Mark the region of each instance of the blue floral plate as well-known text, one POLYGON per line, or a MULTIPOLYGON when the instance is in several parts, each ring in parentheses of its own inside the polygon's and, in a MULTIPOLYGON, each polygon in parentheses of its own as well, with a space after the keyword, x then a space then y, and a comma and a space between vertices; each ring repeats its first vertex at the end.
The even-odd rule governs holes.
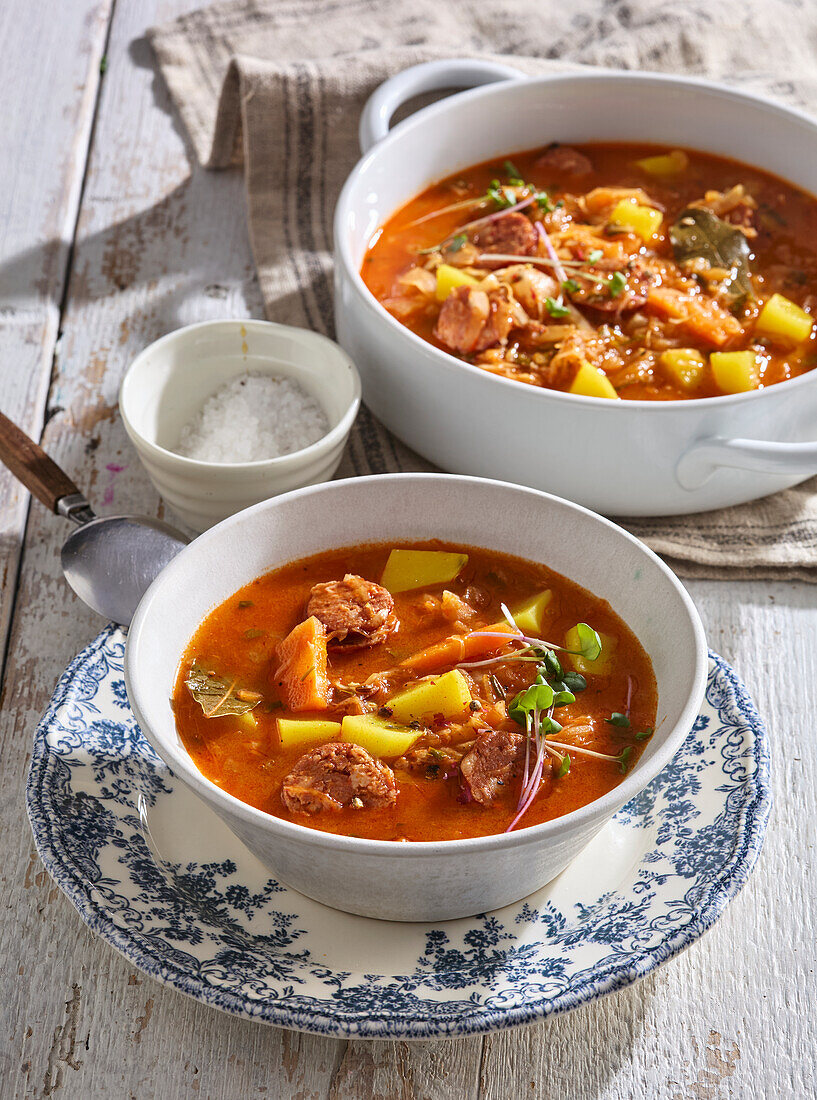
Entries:
POLYGON ((478 917, 429 925, 382 922, 329 910, 269 878, 268 873, 213 814, 176 780, 141 736, 126 700, 122 667, 125 634, 110 626, 75 659, 62 678, 37 732, 27 790, 28 809, 38 851, 47 869, 89 925, 144 972, 214 1007, 277 1025, 330 1035, 396 1039, 463 1035, 513 1026, 576 1007, 646 974, 696 940, 717 918, 744 883, 759 854, 770 806, 768 748, 764 728, 741 682, 721 658, 712 655, 705 703, 690 735, 672 764, 638 797, 629 802, 558 879, 522 902, 478 917))

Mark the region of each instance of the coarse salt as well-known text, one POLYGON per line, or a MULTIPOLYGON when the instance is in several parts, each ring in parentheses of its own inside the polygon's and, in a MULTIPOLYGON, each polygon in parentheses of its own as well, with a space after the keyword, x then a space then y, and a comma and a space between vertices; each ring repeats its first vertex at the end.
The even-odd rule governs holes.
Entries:
POLYGON ((176 450, 181 456, 212 463, 243 463, 275 458, 304 448, 320 439, 330 428, 322 407, 295 381, 286 377, 247 373, 223 385, 205 401, 200 411, 183 427, 176 450))

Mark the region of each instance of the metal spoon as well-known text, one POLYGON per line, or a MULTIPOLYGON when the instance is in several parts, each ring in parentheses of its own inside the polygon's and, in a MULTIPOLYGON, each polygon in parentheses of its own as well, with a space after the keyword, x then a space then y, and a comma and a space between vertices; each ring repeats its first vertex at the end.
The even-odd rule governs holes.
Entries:
POLYGON ((122 625, 128 625, 144 593, 166 564, 190 541, 183 533, 158 520, 142 516, 97 517, 86 499, 68 475, 35 443, 0 412, 0 460, 46 507, 77 525, 62 547, 61 560, 66 580, 82 601, 105 618, 122 625))

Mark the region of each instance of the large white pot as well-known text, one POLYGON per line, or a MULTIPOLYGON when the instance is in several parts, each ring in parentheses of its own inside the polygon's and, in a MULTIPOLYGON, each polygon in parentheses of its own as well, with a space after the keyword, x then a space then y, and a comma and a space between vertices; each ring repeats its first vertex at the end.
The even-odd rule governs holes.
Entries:
POLYGON ((670 570, 641 542, 608 521, 570 503, 528 489, 480 479, 418 474, 360 478, 304 489, 268 500, 222 522, 189 545, 167 566, 145 595, 130 626, 125 657, 125 676, 129 699, 140 727, 163 760, 281 880, 314 899, 346 911, 395 920, 432 921, 477 913, 519 900, 556 876, 623 804, 639 792, 671 760, 696 717, 705 685, 707 654, 701 623, 689 596, 670 570), (596 801, 562 818, 509 834, 443 842, 398 843, 335 836, 283 820, 247 806, 204 777, 185 750, 177 731, 170 702, 178 667, 190 639, 204 617, 240 587, 267 571, 298 557, 357 543, 423 538, 433 535, 442 539, 489 548, 543 562, 606 600, 634 631, 652 659, 658 687, 658 722, 644 753, 620 785, 596 801))
POLYGON ((817 370, 766 390, 697 400, 665 402, 611 401, 550 391, 492 375, 432 347, 391 317, 363 284, 359 271, 370 236, 395 210, 434 181, 477 162, 554 142, 643 141, 700 149, 757 165, 811 192, 817 192, 817 123, 804 114, 725 87, 688 78, 596 71, 526 80, 506 66, 476 61, 442 61, 408 69, 382 86, 367 104, 360 126, 364 155, 346 182, 337 206, 335 222, 337 328, 339 340, 360 368, 366 403, 393 433, 446 470, 509 480, 556 493, 609 515, 660 515, 701 511, 743 502, 786 488, 817 472, 817 370), (388 121, 397 107, 420 91, 489 83, 426 108, 388 132, 388 121))

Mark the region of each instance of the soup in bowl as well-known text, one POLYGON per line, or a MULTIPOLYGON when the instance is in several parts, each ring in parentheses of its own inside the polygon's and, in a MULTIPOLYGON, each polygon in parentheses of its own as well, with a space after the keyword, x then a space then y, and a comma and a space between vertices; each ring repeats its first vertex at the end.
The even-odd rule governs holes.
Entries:
POLYGON ((557 875, 617 810, 669 762, 694 721, 706 681, 706 648, 700 621, 684 589, 658 558, 617 526, 558 498, 501 483, 440 475, 391 475, 305 489, 265 502, 223 522, 185 549, 150 588, 131 626, 126 653, 126 684, 138 722, 159 755, 279 878, 316 900, 352 912, 398 920, 437 920, 483 911, 522 898, 557 875))

